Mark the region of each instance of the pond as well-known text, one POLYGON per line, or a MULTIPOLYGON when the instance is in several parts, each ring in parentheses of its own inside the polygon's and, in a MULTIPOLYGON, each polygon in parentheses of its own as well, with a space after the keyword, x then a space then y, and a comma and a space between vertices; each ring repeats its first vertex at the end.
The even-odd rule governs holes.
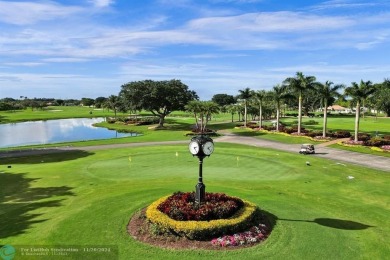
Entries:
POLYGON ((32 121, 20 123, 4 124, 0 124, 0 148, 12 147, 28 145, 49 144, 53 143, 79 141, 90 140, 116 138, 132 136, 138 136, 138 133, 120 133, 116 131, 98 127, 94 127, 93 124, 104 121, 104 118, 80 118, 78 119, 65 119, 41 121, 32 121))

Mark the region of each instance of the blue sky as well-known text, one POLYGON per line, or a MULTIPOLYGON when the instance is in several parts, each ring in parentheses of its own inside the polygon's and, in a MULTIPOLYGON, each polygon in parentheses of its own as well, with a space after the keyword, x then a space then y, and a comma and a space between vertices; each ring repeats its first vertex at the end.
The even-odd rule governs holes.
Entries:
POLYGON ((128 82, 147 79, 158 80, 179 79, 191 89, 196 91, 202 100, 206 100, 219 93, 238 94, 238 90, 248 87, 252 89, 269 89, 301 70, 305 75, 315 75, 318 81, 330 80, 337 84, 349 84, 354 81, 370 80, 376 83, 390 77, 390 1, 366 0, 296 1, 246 0, 206 0, 202 1, 180 0, 128 0, 0 1, 0 98, 25 96, 29 97, 76 98, 118 95, 121 85, 128 82))

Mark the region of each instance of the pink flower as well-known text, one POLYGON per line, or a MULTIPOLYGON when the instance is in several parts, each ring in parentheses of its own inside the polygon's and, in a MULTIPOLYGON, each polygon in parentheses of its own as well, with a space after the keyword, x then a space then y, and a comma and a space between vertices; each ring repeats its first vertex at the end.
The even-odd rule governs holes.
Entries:
POLYGON ((228 246, 237 246, 242 245, 259 242, 260 241, 266 239, 267 229, 266 225, 262 224, 257 225, 259 226, 254 226, 252 227, 247 231, 231 235, 226 235, 210 241, 214 245, 223 247, 228 246))

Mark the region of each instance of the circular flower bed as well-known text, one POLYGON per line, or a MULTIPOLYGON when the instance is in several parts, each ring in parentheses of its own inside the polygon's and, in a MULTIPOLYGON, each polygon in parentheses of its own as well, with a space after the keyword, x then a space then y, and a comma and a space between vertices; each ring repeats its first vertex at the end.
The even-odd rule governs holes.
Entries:
POLYGON ((243 207, 244 203, 240 198, 230 197, 222 193, 206 193, 205 196, 204 202, 199 205, 195 202, 195 192, 189 192, 185 193, 181 192, 177 192, 168 197, 165 201, 158 205, 157 209, 164 213, 174 220, 185 221, 191 220, 202 221, 208 221, 216 219, 225 219, 230 217, 243 207))
MULTIPOLYGON (((160 210, 159 207, 163 209, 168 209, 170 206, 159 206, 162 205, 167 205, 180 204, 192 195, 186 195, 182 193, 175 193, 174 195, 161 198, 150 205, 146 210, 146 217, 151 224, 154 225, 154 230, 160 234, 174 234, 178 236, 184 236, 190 239, 205 240, 217 237, 221 235, 232 234, 244 231, 259 223, 261 216, 259 208, 251 202, 232 197, 225 196, 217 196, 206 193, 206 197, 213 198, 223 198, 221 204, 220 209, 226 208, 236 208, 235 207, 226 206, 232 203, 223 204, 223 200, 234 201, 239 205, 241 200, 243 205, 236 207, 237 210, 230 210, 230 217, 217 219, 205 220, 175 220, 160 210), (180 197, 179 202, 178 202, 172 198, 180 197), (226 198, 231 198, 231 200, 226 198)), ((215 216, 215 212, 212 210, 207 210, 210 212, 209 216, 215 216)), ((173 215, 179 215, 182 219, 185 214, 176 214, 173 215)), ((198 214, 203 211, 201 210, 198 214)), ((186 215, 191 216, 191 214, 186 215)))

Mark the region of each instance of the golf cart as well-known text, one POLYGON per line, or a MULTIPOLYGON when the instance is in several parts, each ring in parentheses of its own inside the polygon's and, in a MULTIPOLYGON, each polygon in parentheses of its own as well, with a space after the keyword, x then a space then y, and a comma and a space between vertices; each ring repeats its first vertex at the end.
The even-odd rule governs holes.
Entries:
POLYGON ((313 144, 302 144, 299 152, 301 154, 313 154, 315 153, 315 149, 313 144))

